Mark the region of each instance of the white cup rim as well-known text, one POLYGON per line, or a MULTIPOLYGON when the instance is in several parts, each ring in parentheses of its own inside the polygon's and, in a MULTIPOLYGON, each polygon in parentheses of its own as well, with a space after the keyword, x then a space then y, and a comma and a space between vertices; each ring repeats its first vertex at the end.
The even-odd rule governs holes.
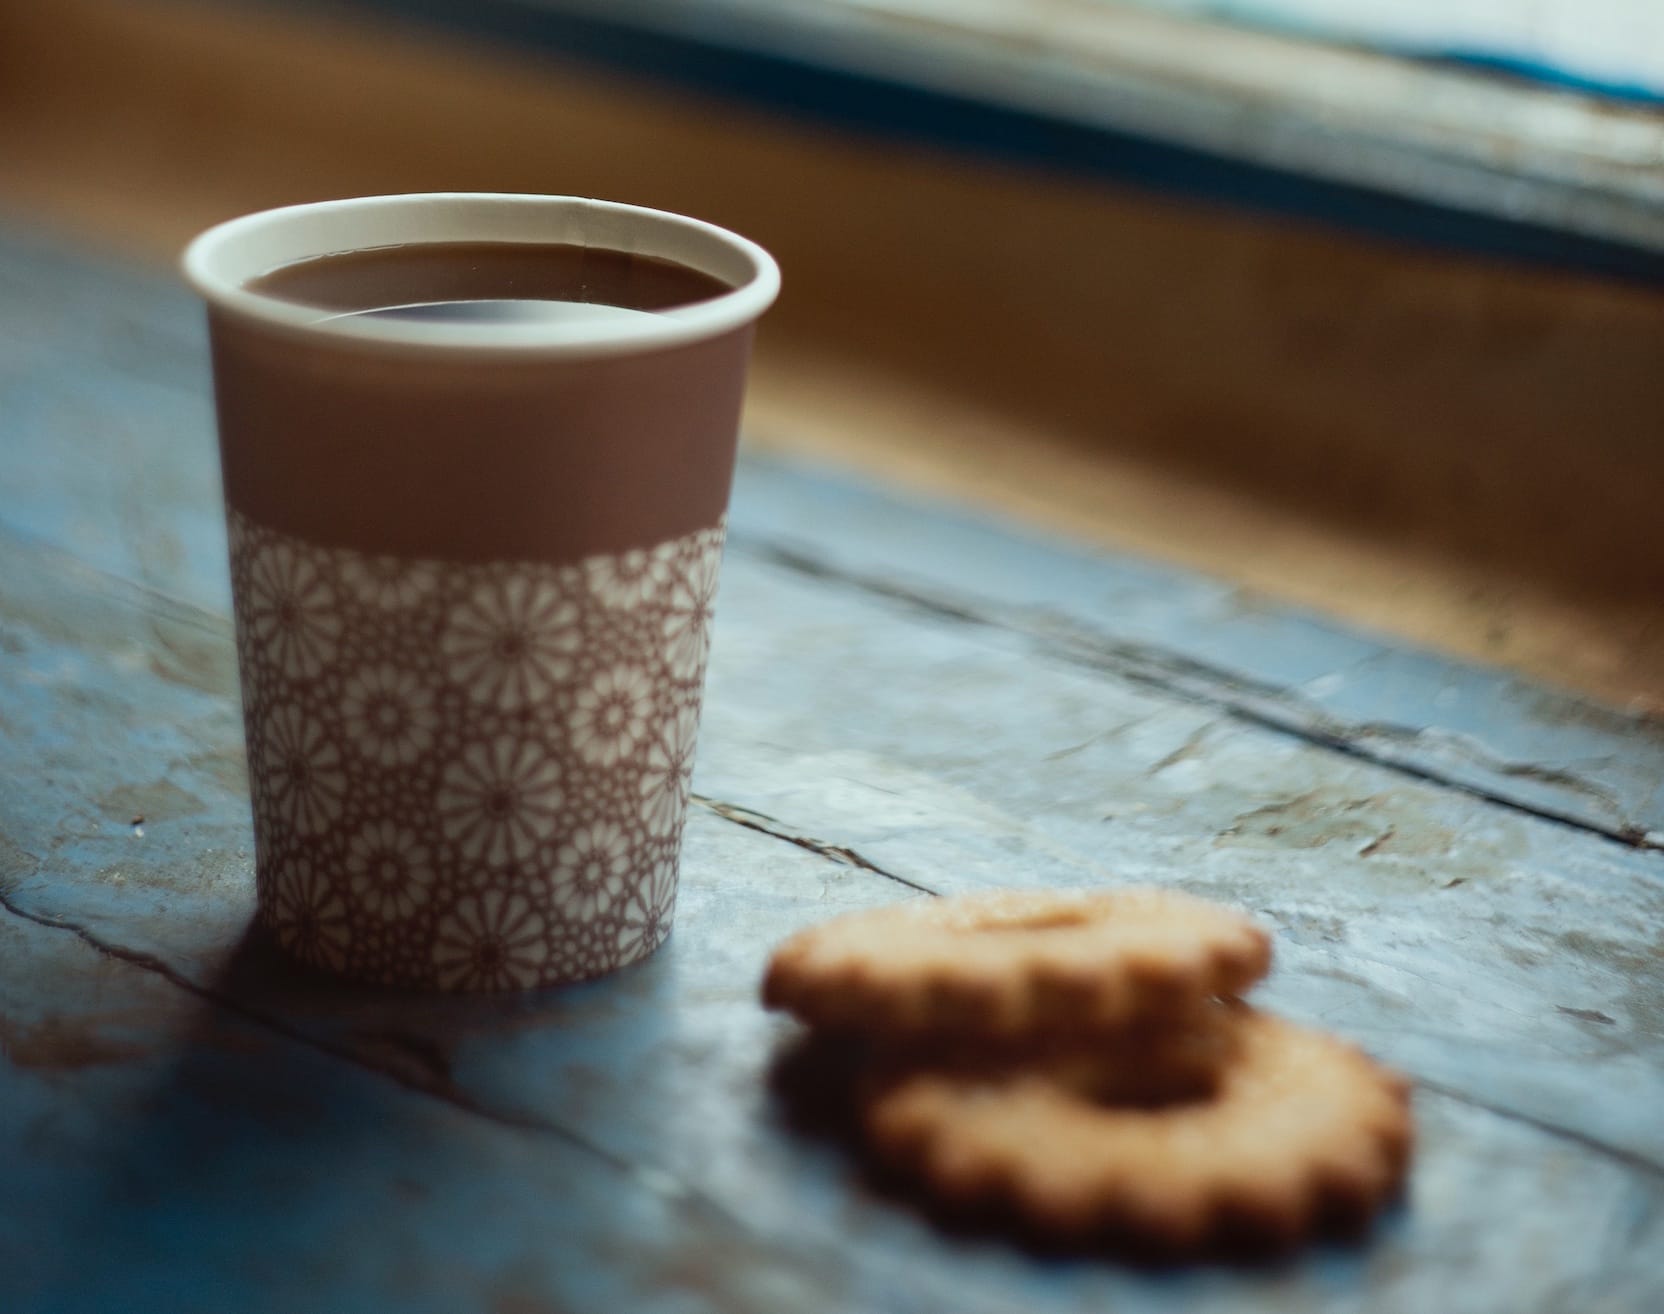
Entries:
POLYGON ((672 348, 723 335, 755 321, 779 295, 778 265, 761 246, 718 226, 667 211, 579 197, 510 193, 435 192, 350 198, 275 208, 229 220, 204 231, 187 246, 180 261, 184 277, 212 307, 277 329, 359 344, 583 357, 623 355, 672 348), (454 241, 492 241, 582 245, 669 260, 712 276, 731 288, 714 298, 622 323, 451 323, 372 316, 322 317, 317 309, 249 290, 247 283, 283 265, 324 255, 383 246, 454 241))

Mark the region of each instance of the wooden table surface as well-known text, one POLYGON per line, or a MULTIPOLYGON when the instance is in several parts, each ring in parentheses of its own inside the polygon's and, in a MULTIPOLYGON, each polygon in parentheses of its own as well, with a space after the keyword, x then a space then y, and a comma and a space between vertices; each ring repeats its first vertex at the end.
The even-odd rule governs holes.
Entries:
POLYGON ((804 1311, 1646 1311, 1664 1306, 1664 750, 1655 724, 1299 614, 1264 609, 1204 577, 1013 534, 995 525, 753 455, 738 475, 675 935, 651 962, 601 983, 514 999, 434 1000, 339 989, 286 966, 252 929, 253 865, 204 349, 195 305, 169 282, 14 231, 0 235, 0 1242, 0 1310, 35 1311, 804 1311), (1166 883, 1247 906, 1277 930, 1280 958, 1263 998, 1292 1017, 1337 1029, 1415 1076, 1422 1142, 1407 1203, 1363 1249, 1324 1249, 1272 1268, 1143 1272, 1105 1260, 1038 1258, 995 1238, 948 1235, 868 1186, 835 1146, 795 1134, 768 1080, 794 1029, 756 1006, 756 981, 771 943, 842 909, 1001 885, 1099 886, 1122 881, 1166 883))

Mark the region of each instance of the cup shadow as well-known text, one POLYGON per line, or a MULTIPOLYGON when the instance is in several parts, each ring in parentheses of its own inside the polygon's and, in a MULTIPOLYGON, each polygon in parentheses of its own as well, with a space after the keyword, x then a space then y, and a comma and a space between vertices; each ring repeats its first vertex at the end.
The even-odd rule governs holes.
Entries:
POLYGON ((512 996, 415 995, 345 984, 295 962, 257 925, 250 925, 218 969, 169 1020, 147 1060, 122 1074, 120 1092, 103 1094, 87 1184, 64 1221, 53 1308, 132 1311, 235 1307, 236 1286, 260 1280, 293 1285, 311 1271, 320 1290, 329 1290, 333 1272, 382 1244, 374 1219, 450 1236, 457 1244, 478 1232, 477 1220, 455 1214, 443 1183, 466 1169, 462 1153, 480 1119, 536 1131, 577 1117, 563 1088, 563 1073, 592 1060, 609 1032, 632 1024, 651 1047, 659 1003, 671 987, 663 953, 601 981, 512 996))

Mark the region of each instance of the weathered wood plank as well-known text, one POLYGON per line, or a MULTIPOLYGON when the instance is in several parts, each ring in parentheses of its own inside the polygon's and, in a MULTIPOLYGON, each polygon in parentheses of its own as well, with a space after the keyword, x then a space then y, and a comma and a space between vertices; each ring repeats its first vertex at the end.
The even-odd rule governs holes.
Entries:
POLYGON ((1489 668, 1443 658, 1312 617, 1266 607, 1220 581, 1122 557, 1112 558, 1008 532, 945 507, 920 508, 825 473, 807 478, 802 468, 753 459, 738 472, 734 542, 792 569, 1025 635, 1038 649, 1260 723, 1632 842, 1660 843, 1664 829, 1664 722, 1641 712, 1629 714, 1489 668))
MULTIPOLYGON (((7 543, 1 609, 12 674, 0 699, 0 772, 16 783, 0 803, 0 831, 12 845, 1 889, 13 916, 75 929, 152 975, 163 970, 194 988, 180 1007, 202 1011, 205 997, 314 1053, 232 1068, 213 1087, 228 1109, 213 1142, 228 1164, 201 1177, 155 1161, 201 1116, 164 1086, 157 1128, 116 1123, 171 1212, 209 1254, 200 1274, 212 1281, 252 1245, 236 1206, 240 1190, 294 1159, 312 1170, 278 1194, 290 1221, 258 1215, 278 1256, 316 1244, 316 1219, 354 1213, 369 1190, 395 1193, 413 1171, 433 1195, 399 1209, 417 1231, 391 1235, 484 1281, 482 1251, 510 1265, 493 1216, 475 1217, 463 1165, 539 1223, 544 1267, 526 1280, 545 1296, 562 1290, 554 1275, 636 1247, 640 1217, 621 1205, 576 1239, 562 1229, 573 1197, 584 1210, 621 1163, 645 1183, 646 1204, 691 1194, 734 1222, 743 1270, 765 1255, 798 1309, 827 1301, 816 1275, 835 1265, 844 1308, 939 1309, 1409 1309, 1457 1279, 1509 1310, 1549 1309, 1579 1292, 1655 1289, 1661 1279, 1646 1241, 1664 1229, 1664 1174, 1624 1158, 1430 1092, 1419 1100, 1426 1141, 1411 1208, 1369 1251, 1321 1256, 1284 1272, 1151 1278, 1095 1263, 1041 1264, 999 1245, 942 1238, 899 1208, 867 1198, 825 1148, 784 1138, 764 1090, 765 1071, 784 1028, 755 1008, 753 988, 769 942, 826 912, 911 894, 882 875, 817 856, 701 809, 691 830, 679 930, 664 954, 614 982, 510 1002, 410 1000, 334 990, 287 970, 242 935, 253 905, 245 801, 235 774, 236 726, 219 686, 230 652, 212 617, 197 628, 221 663, 197 682, 147 672, 157 648, 150 597, 116 582, 101 590, 70 562, 7 543), (562 1169, 572 1194, 511 1158, 475 1154, 476 1128, 425 1127, 416 1139, 355 1127, 385 1098, 397 1127, 405 1102, 395 1085, 546 1140, 587 1145, 587 1157, 562 1169), (342 1127, 267 1142, 254 1091, 275 1087, 350 1101, 342 1127), (75 637, 44 634, 14 600, 23 576, 47 581, 40 593, 74 598, 75 637), (138 837, 122 812, 135 795, 168 800, 138 837), (1542 1199, 1552 1193, 1560 1205, 1496 1216, 1495 1199, 1542 1199), (317 1076, 319 1050, 350 1070, 317 1076), (159 770, 172 786, 163 796, 150 783, 159 770)), ((985 806, 949 778, 805 752, 802 776, 890 796, 890 812, 956 837, 985 806)), ((0 963, 8 1014, 21 1007, 24 1026, 74 1012, 38 966, 8 953, 0 963)), ((1020 828, 991 836, 1004 850, 1003 879, 1074 879, 1072 864, 1020 828)), ((1307 1013, 1356 998, 1296 957, 1272 988, 1282 1006, 1307 1013)), ((187 1260, 176 1240, 142 1263, 137 1244, 117 1247, 104 1280, 176 1281, 187 1260)), ((765 798, 778 763, 714 719, 704 752, 735 761, 755 752, 747 793, 765 798)), ((60 1095, 93 1136, 117 1107, 104 1087, 61 1081, 60 1095)), ((333 1279, 343 1299, 395 1299, 392 1276, 356 1270, 333 1279)), ((933 656, 932 622, 904 618, 888 632, 895 648, 933 656)), ((738 587, 726 603, 719 653, 747 646, 738 587)), ((49 1202, 91 1187, 71 1173, 56 1187, 48 1170, 35 1183, 49 1202)), ((1291 938, 1314 938, 1279 900, 1258 895, 1291 938)), ((947 887, 959 874, 936 859, 914 872, 947 887)), ((794 735, 814 707, 790 709, 777 731, 794 735)), ((746 1308, 711 1288, 693 1307, 746 1308)), ((674 1238, 690 1226, 674 1216, 654 1225, 674 1238)), ((35 1233, 47 1251, 78 1234, 35 1233)), ((206 1040, 174 1053, 188 1068, 206 1040)), ((260 1297, 281 1309, 285 1284, 260 1297)), ((1167 879, 1152 845, 1149 876, 1167 879)), ((801 586, 776 587, 771 607, 801 586)))

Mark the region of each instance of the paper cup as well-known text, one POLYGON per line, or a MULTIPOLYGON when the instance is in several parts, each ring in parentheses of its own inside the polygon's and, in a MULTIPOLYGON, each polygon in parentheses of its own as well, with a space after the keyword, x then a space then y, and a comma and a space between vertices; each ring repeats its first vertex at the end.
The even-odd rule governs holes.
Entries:
POLYGON ((456 991, 524 989, 594 977, 647 956, 669 933, 744 378, 754 322, 778 293, 778 269, 761 248, 721 229, 669 213, 574 198, 484 194, 430 194, 337 201, 258 213, 209 229, 185 251, 183 271, 208 304, 255 830, 259 915, 287 951, 328 972, 389 986, 456 991), (481 241, 590 246, 657 257, 712 275, 730 289, 715 298, 646 318, 474 324, 324 315, 248 288, 271 269, 311 257, 390 245, 481 241))

